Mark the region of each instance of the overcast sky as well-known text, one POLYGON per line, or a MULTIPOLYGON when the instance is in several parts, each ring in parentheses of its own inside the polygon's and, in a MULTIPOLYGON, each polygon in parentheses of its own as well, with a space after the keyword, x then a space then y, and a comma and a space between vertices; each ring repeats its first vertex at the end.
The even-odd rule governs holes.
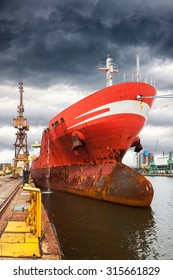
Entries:
MULTIPOLYGON (((31 128, 28 134, 28 142, 29 146, 37 140, 40 141, 43 128, 47 128, 49 120, 63 109, 91 93, 105 87, 105 79, 104 74, 97 71, 96 67, 99 61, 105 60, 108 54, 114 58, 114 62, 120 66, 121 71, 135 71, 135 54, 141 54, 141 69, 154 77, 156 82, 157 95, 173 94, 173 0, 131 0, 123 0, 119 1, 113 0, 28 0, 0 0, 0 6, 0 142, 0 162, 11 162, 14 155, 15 130, 12 124, 13 118, 17 116, 17 108, 19 100, 18 82, 23 81, 24 85, 24 97, 25 115, 31 128)), ((148 149, 152 152, 156 150, 156 154, 168 153, 173 150, 172 140, 173 136, 173 99, 157 99, 155 102, 146 125, 141 134, 141 141, 144 149, 148 149), (156 149, 157 139, 158 144, 156 149)), ((132 149, 125 157, 124 162, 132 165, 132 149)))

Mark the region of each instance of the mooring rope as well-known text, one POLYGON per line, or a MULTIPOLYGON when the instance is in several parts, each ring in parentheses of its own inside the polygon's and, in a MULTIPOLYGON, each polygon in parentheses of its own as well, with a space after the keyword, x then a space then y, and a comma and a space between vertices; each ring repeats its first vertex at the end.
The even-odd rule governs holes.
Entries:
POLYGON ((147 96, 137 95, 137 100, 146 99, 151 98, 155 99, 153 98, 173 98, 173 95, 161 95, 151 96, 147 96))
POLYGON ((152 96, 142 97, 145 98, 173 98, 173 95, 159 95, 161 96, 157 95, 159 96, 152 96))

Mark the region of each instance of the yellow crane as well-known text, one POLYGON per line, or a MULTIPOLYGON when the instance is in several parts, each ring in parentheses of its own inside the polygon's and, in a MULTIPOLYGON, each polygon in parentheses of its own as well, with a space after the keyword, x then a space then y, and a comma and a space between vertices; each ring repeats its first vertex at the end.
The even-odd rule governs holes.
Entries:
POLYGON ((28 158, 29 154, 27 146, 27 135, 26 131, 29 131, 29 127, 27 121, 27 120, 24 116, 23 112, 24 113, 23 94, 23 84, 21 81, 19 84, 20 101, 17 112, 18 112, 18 114, 17 118, 14 118, 13 121, 13 127, 17 129, 16 138, 15 145, 14 143, 15 149, 14 166, 14 170, 13 174, 14 178, 17 178, 19 174, 18 174, 17 170, 19 161, 24 163, 24 167, 27 171, 29 168, 29 163, 28 158))

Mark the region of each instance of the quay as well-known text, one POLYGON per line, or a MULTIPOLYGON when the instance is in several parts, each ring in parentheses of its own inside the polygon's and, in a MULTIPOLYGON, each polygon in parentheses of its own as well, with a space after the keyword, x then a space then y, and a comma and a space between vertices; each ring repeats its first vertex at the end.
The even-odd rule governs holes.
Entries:
POLYGON ((173 173, 167 173, 169 174, 163 173, 141 173, 145 176, 157 177, 155 176, 159 177, 173 177, 173 173))
POLYGON ((23 186, 23 178, 15 179, 8 175, 0 178, 0 260, 5 259, 32 259, 51 260, 55 259, 59 260, 63 258, 63 256, 57 234, 53 226, 50 222, 48 216, 40 199, 40 206, 36 205, 35 211, 32 203, 38 193, 39 200, 41 197, 41 193, 39 189, 35 187, 33 183, 32 184, 23 186), (32 215, 34 218, 34 223, 32 220, 32 215), (35 219, 36 215, 39 219, 35 219))

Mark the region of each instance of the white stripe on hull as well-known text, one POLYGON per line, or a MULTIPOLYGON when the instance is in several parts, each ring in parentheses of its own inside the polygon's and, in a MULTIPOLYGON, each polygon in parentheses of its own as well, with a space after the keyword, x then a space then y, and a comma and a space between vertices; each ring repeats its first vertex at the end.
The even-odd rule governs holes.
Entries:
POLYGON ((76 124, 68 128, 69 129, 77 126, 100 118, 118 114, 134 114, 139 115, 147 119, 150 111, 150 106, 147 104, 143 102, 134 100, 126 100, 122 101, 119 101, 103 105, 103 106, 98 107, 83 114, 76 117, 74 118, 77 119, 81 117, 89 115, 91 113, 97 113, 98 110, 98 113, 98 114, 92 117, 88 118, 83 121, 76 124), (105 110, 103 109, 108 109, 108 111, 104 112, 99 112, 101 110, 105 110))

